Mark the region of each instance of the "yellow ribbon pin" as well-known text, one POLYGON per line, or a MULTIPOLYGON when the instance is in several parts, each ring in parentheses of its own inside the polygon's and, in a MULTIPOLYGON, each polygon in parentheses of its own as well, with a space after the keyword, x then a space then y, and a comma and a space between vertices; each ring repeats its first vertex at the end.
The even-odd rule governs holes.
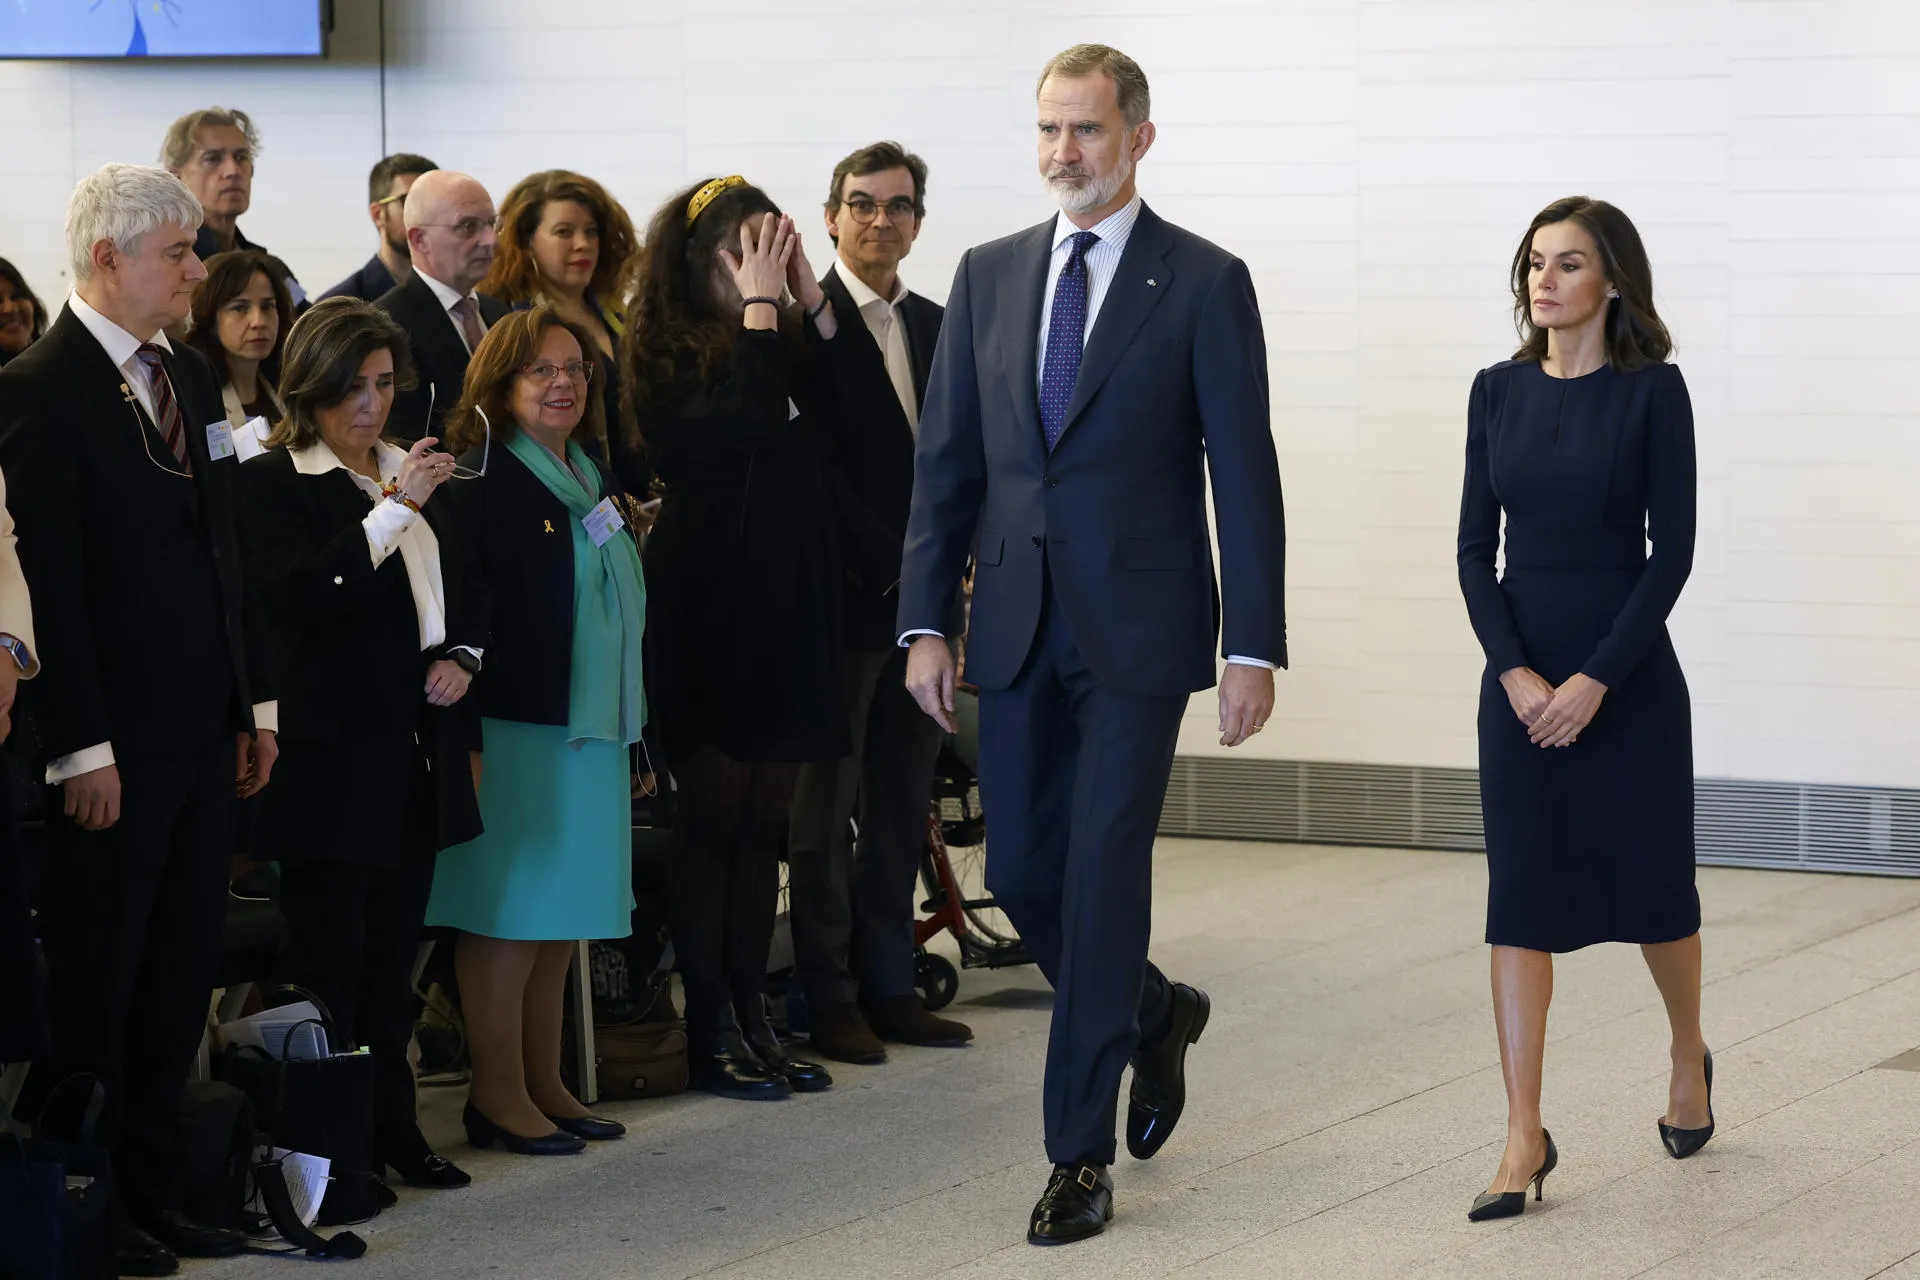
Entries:
POLYGON ((556 532, 549 519, 543 520, 544 528, 544 532, 551 534, 556 532))

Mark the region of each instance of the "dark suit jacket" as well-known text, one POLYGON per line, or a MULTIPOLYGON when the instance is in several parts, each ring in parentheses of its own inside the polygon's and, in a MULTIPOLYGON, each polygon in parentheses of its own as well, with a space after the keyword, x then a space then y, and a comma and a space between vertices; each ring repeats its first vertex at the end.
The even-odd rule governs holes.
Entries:
POLYGON ((445 710, 425 704, 426 668, 454 646, 487 649, 485 594, 439 493, 422 508, 439 544, 448 642, 422 652, 407 568, 398 550, 374 569, 362 522, 371 507, 367 497, 341 468, 317 475, 299 473, 288 450, 279 447, 251 460, 241 470, 248 586, 260 605, 261 664, 276 672, 282 759, 264 796, 257 844, 263 856, 324 858, 388 867, 431 851, 407 846, 407 785, 420 747, 425 746, 436 804, 433 849, 472 839, 481 828, 466 753, 480 745, 470 699, 445 710))
POLYGON ((46 756, 57 757, 110 741, 120 762, 253 727, 244 641, 240 559, 235 531, 235 460, 210 460, 205 426, 226 420, 213 370, 199 353, 180 345, 164 362, 184 419, 192 478, 171 471, 172 455, 100 344, 72 312, 64 310, 47 334, 0 372, 0 467, 4 467, 45 665, 28 692, 46 756))
MULTIPOLYGON (((574 605, 574 567, 568 508, 495 436, 484 477, 450 481, 441 487, 455 524, 472 552, 477 571, 486 584, 490 613, 485 623, 489 637, 484 666, 470 692, 482 717, 561 726, 568 722, 574 605)), ((612 471, 602 466, 602 497, 626 492, 612 471)), ((463 468, 478 471, 483 453, 477 446, 459 459, 463 468)))
POLYGON ((921 424, 898 629, 946 630, 948 600, 977 535, 978 547, 967 654, 967 678, 985 689, 1005 688, 1015 680, 1031 648, 1047 584, 1084 658, 1099 683, 1136 696, 1171 696, 1209 687, 1215 680, 1214 642, 1222 617, 1207 523, 1206 484, 1211 475, 1224 585, 1224 653, 1285 664, 1283 508, 1276 457, 1270 432, 1266 350, 1252 284, 1244 262, 1142 208, 1088 339, 1063 434, 1049 455, 1037 411, 1038 331, 1055 221, 966 252, 957 270, 921 424))
MULTIPOLYGON (((849 581, 844 596, 847 621, 846 644, 855 652, 888 648, 896 642, 895 619, 901 555, 914 483, 914 434, 886 369, 883 352, 867 327, 837 267, 820 277, 840 327, 834 344, 848 348, 825 363, 835 384, 841 432, 837 461, 852 495, 878 523, 884 534, 885 553, 862 580, 849 581)), ((912 362, 916 400, 923 405, 945 309, 920 295, 910 292, 899 309, 912 362)))
MULTIPOLYGON (((391 315, 407 333, 418 375, 417 386, 397 394, 389 418, 389 435, 396 440, 414 442, 427 435, 440 437, 443 418, 461 398, 470 355, 453 319, 417 269, 406 281, 379 298, 376 304, 391 315)), ((484 327, 492 327, 509 309, 496 299, 476 294, 484 327)))
POLYGON ((321 295, 321 300, 342 296, 357 298, 369 302, 376 302, 396 287, 394 279, 377 253, 359 270, 331 288, 321 295))

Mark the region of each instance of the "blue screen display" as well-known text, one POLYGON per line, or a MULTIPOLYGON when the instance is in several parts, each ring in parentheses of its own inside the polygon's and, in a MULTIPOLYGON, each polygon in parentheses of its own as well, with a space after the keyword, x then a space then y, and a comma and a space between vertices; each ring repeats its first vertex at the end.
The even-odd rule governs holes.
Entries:
POLYGON ((324 54, 323 12, 327 0, 0 0, 0 59, 55 58, 317 56, 324 54))

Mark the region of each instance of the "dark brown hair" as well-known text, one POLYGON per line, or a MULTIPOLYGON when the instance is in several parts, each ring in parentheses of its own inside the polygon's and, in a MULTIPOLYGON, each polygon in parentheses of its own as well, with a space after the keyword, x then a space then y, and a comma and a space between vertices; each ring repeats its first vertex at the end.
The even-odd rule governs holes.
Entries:
POLYGON ((914 211, 916 219, 925 218, 925 193, 929 170, 924 160, 893 141, 882 141, 860 149, 847 156, 835 167, 825 208, 829 214, 837 214, 842 205, 845 179, 850 176, 862 176, 904 168, 910 172, 914 183, 914 211))
POLYGON ((386 312, 364 301, 346 296, 320 301, 300 318, 286 339, 279 392, 286 415, 270 436, 269 447, 307 448, 320 438, 317 411, 337 406, 347 398, 365 360, 382 348, 392 353, 396 389, 412 388, 416 380, 407 335, 386 312))
POLYGON ((1137 62, 1117 49, 1101 44, 1080 44, 1056 54, 1043 68, 1036 82, 1036 99, 1049 76, 1056 75, 1069 79, 1104 73, 1115 85, 1118 105, 1127 128, 1134 128, 1148 119, 1150 114, 1150 92, 1147 78, 1137 62))
POLYGON ((16 298, 24 298, 30 301, 34 318, 31 327, 31 340, 37 340, 44 335, 48 322, 48 314, 46 308, 38 296, 28 285, 23 276, 10 261, 0 257, 0 275, 11 284, 16 298))
MULTIPOLYGON (((444 446, 457 455, 480 443, 490 428, 495 440, 503 440, 518 428, 511 411, 513 381, 537 356, 548 329, 561 328, 573 335, 580 347, 582 358, 591 368, 595 363, 596 346, 591 335, 549 305, 539 304, 528 310, 512 312, 491 326, 469 362, 461 401, 447 414, 444 446), (476 410, 484 411, 486 422, 476 410)), ((601 441, 606 435, 602 393, 591 382, 578 389, 584 405, 583 416, 573 437, 601 441)))
POLYGON ((1516 326, 1522 342, 1513 359, 1539 363, 1548 354, 1548 331, 1533 324, 1529 284, 1533 239, 1539 228, 1568 221, 1582 228, 1592 239, 1600 259, 1599 268, 1619 296, 1607 302, 1606 347, 1610 366, 1617 371, 1630 371, 1665 362, 1673 349, 1672 339, 1654 306, 1651 266, 1641 238, 1631 220, 1616 206, 1584 196, 1572 196, 1555 201, 1534 217, 1515 254, 1510 275, 1516 326))
POLYGON ((638 246, 631 221, 622 205, 595 180, 567 170, 550 170, 531 175, 511 188, 500 216, 501 231, 491 269, 477 291, 513 303, 531 302, 542 294, 542 281, 529 246, 549 203, 569 200, 585 207, 600 231, 600 251, 588 291, 600 305, 624 305, 627 279, 638 246))
POLYGON ((218 316, 221 309, 247 289, 255 275, 264 275, 270 285, 279 319, 273 350, 260 364, 260 372, 277 388, 280 377, 283 354, 294 320, 294 310, 282 265, 266 254, 254 251, 233 251, 214 255, 206 261, 207 276, 195 287, 190 314, 189 344, 210 360, 223 384, 231 381, 228 356, 218 336, 218 316))
MULTIPOLYGON (((762 190, 748 183, 728 188, 705 207, 690 228, 685 217, 690 200, 707 182, 703 179, 671 197, 650 222, 636 275, 636 288, 621 354, 625 390, 634 413, 642 416, 714 381, 730 358, 741 323, 739 315, 722 313, 713 296, 711 275, 716 253, 723 246, 739 252, 738 226, 747 218, 781 211, 762 190)), ((792 322, 783 315, 783 328, 792 322)))
POLYGON ((437 170, 439 166, 426 157, 412 153, 396 153, 385 156, 374 164, 369 174, 369 204, 378 203, 390 195, 394 179, 405 176, 417 176, 437 170))

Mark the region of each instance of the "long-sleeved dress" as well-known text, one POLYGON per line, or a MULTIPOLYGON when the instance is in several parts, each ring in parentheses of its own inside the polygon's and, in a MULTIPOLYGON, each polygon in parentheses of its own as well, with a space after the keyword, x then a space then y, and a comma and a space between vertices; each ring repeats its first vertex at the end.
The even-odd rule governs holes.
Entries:
POLYGON ((1479 706, 1480 780, 1490 882, 1486 937, 1490 943, 1562 953, 1604 940, 1655 943, 1685 938, 1699 928, 1700 908, 1694 880, 1693 774, 1689 691, 1665 625, 1691 570, 1696 527, 1696 465, 1691 405, 1679 368, 1664 364, 1626 373, 1606 367, 1577 379, 1556 379, 1533 362, 1506 362, 1482 371, 1472 386, 1458 551, 1460 581, 1475 632, 1488 657, 1479 706), (1537 747, 1512 709, 1498 676, 1523 665, 1557 686, 1578 671, 1608 688, 1592 723, 1566 748, 1537 747), (1495 575, 1505 514, 1505 573, 1495 575))

